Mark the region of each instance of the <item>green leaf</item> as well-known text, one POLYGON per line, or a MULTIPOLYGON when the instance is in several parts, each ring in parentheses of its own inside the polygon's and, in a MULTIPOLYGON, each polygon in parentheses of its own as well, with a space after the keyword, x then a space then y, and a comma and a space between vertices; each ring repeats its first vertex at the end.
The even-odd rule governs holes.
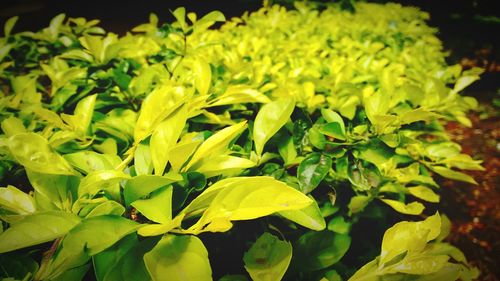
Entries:
POLYGON ((172 12, 173 16, 175 17, 177 21, 180 25, 181 29, 185 32, 187 31, 187 25, 185 21, 185 19, 186 11, 184 7, 179 7, 172 12))
POLYGON ((93 208, 86 216, 86 218, 94 217, 98 216, 107 215, 113 215, 120 216, 124 214, 126 210, 125 209, 121 204, 115 201, 109 200, 108 200, 93 208))
POLYGON ((322 110, 321 108, 321 113, 324 119, 329 123, 337 123, 340 127, 340 133, 345 136, 346 131, 345 130, 345 126, 344 121, 340 115, 336 112, 332 110, 323 108, 322 110))
POLYGON ((108 170, 113 169, 120 164, 121 160, 117 155, 102 154, 92 151, 82 151, 79 152, 67 154, 63 156, 74 168, 87 174, 95 171, 108 170))
POLYGON ((87 134, 94 110, 94 107, 96 102, 97 94, 93 94, 95 95, 88 96, 79 101, 76 107, 73 115, 61 114, 62 120, 69 125, 69 127, 73 130, 79 135, 83 136, 87 135, 87 134))
POLYGON ((268 103, 272 101, 269 98, 257 90, 251 88, 246 85, 229 85, 224 93, 217 97, 209 103, 208 107, 212 107, 217 106, 234 104, 251 103, 268 103))
POLYGON ((190 139, 192 140, 187 140, 179 142, 178 144, 171 148, 170 153, 170 159, 169 159, 171 167, 171 171, 176 173, 180 171, 182 167, 187 161, 197 148, 202 141, 200 140, 196 140, 190 139))
POLYGON ((105 215, 85 219, 77 226, 72 229, 64 238, 61 243, 60 249, 56 254, 50 266, 50 270, 41 277, 42 280, 49 280, 72 268, 84 265, 89 261, 91 256, 95 255, 105 250, 129 234, 135 231, 140 226, 135 222, 119 216, 105 215))
POLYGON ((172 194, 173 188, 171 186, 160 188, 152 193, 148 199, 140 199, 133 202, 130 204, 136 209, 147 218, 152 221, 159 223, 169 223, 172 219, 172 194))
POLYGON ((79 185, 80 181, 79 177, 73 176, 45 174, 34 172, 26 168, 26 173, 30 183, 34 190, 48 199, 61 210, 69 210, 73 201, 76 196, 76 191, 79 185))
POLYGON ((17 134, 25 133, 27 132, 21 119, 11 116, 11 117, 4 119, 1 123, 1 128, 4 133, 7 137, 10 137, 17 134))
POLYGON ((78 196, 81 197, 85 195, 89 195, 91 197, 98 193, 100 191, 104 191, 110 195, 114 198, 118 200, 120 199, 120 194, 119 182, 126 179, 130 179, 130 176, 120 171, 114 170, 104 170, 100 171, 95 171, 90 173, 85 177, 81 180, 80 185, 78 191, 78 196))
POLYGON ((254 281, 273 281, 282 279, 290 263, 292 256, 292 245, 288 242, 282 241, 272 234, 266 232, 260 236, 257 240, 245 254, 243 258, 246 270, 254 281))
POLYGON ((318 186, 328 173, 331 168, 332 164, 332 159, 329 157, 320 153, 311 153, 303 159, 298 168, 297 173, 301 191, 306 194, 311 192, 318 186))
POLYGON ((341 124, 334 122, 330 123, 328 123, 319 125, 317 126, 320 133, 325 135, 331 137, 342 140, 346 140, 345 134, 342 130, 341 124))
POLYGON ((477 185, 477 183, 474 179, 474 178, 466 174, 452 170, 448 168, 441 166, 431 166, 430 169, 440 175, 446 178, 457 180, 477 185))
POLYGON ((341 234, 349 234, 351 227, 352 224, 350 222, 346 222, 343 216, 337 216, 333 218, 332 218, 328 224, 328 230, 341 234))
POLYGON ((144 254, 152 249, 159 239, 145 239, 139 242, 137 238, 133 233, 132 235, 127 236, 111 247, 93 257, 93 262, 96 273, 97 281, 114 281, 127 280, 148 281, 152 279, 146 269, 143 259, 144 254))
POLYGON ((438 213, 429 217, 425 220, 421 222, 411 222, 405 221, 397 223, 386 231, 384 235, 381 248, 380 265, 389 262, 397 256, 405 252, 412 253, 422 251, 426 244, 428 242, 438 237, 441 230, 441 219, 438 213))
POLYGON ((225 153, 230 143, 234 138, 245 130, 247 126, 246 121, 233 125, 225 128, 219 131, 207 139, 201 144, 193 155, 190 161, 186 165, 183 169, 183 171, 188 171, 189 169, 200 161, 210 156, 225 153))
POLYGON ((297 152, 294 145, 292 136, 287 135, 279 144, 278 146, 278 150, 280 155, 283 159, 285 166, 290 164, 294 162, 296 160, 297 156, 297 152))
POLYGON ((93 217, 84 220, 76 227, 72 229, 64 239, 62 243, 62 250, 58 255, 64 256, 63 253, 71 255, 72 252, 76 253, 80 251, 85 250, 90 255, 94 255, 106 249, 118 241, 123 237, 135 231, 139 226, 139 224, 135 222, 119 216, 109 215, 93 217))
POLYGON ((156 175, 162 175, 169 159, 170 150, 176 143, 182 132, 188 116, 188 112, 186 106, 182 106, 171 114, 154 129, 150 141, 151 158, 156 175))
POLYGON ((422 213, 425 208, 424 205, 418 202, 412 202, 408 204, 395 200, 387 199, 381 199, 381 201, 382 201, 391 207, 398 212, 403 214, 414 215, 418 215, 422 213))
POLYGON ((33 197, 25 193, 13 186, 9 186, 5 187, 0 187, 0 208, 22 215, 25 215, 34 213, 36 209, 35 204, 33 197))
POLYGON ((249 220, 269 215, 273 213, 282 211, 303 209, 311 204, 312 200, 298 191, 282 182, 278 181, 271 177, 241 177, 239 178, 232 178, 220 181, 206 189, 203 193, 199 195, 200 199, 196 199, 181 213, 187 213, 197 211, 204 208, 208 205, 201 218, 192 226, 188 230, 189 233, 197 234, 208 231, 215 232, 228 231, 232 226, 231 221, 238 220, 249 220))
MULTIPOLYGON (((434 273, 438 271, 446 265, 449 259, 449 257, 445 255, 439 255, 435 256, 426 256, 406 258, 402 260, 399 264, 393 268, 394 272, 399 272, 408 274, 423 275, 434 273)), ((392 273, 389 270, 388 273, 392 273)))
POLYGON ((63 236, 80 223, 80 218, 73 214, 64 212, 52 211, 51 212, 39 213, 26 216, 19 221, 13 224, 6 230, 0 234, 0 253, 3 253, 43 243, 48 242, 63 236))
POLYGON ((201 240, 195 236, 183 235, 184 236, 169 235, 165 235, 153 249, 144 255, 144 260, 147 270, 152 278, 152 280, 164 280, 167 275, 170 281, 179 281, 192 280, 207 281, 212 280, 212 272, 207 251, 201 240))
POLYGON ((250 168, 256 166, 256 163, 248 159, 243 158, 234 156, 224 155, 216 156, 204 159, 196 165, 191 169, 203 174, 208 178, 223 174, 240 171, 244 169, 250 168))
POLYGON ((136 149, 134 153, 134 168, 138 176, 143 175, 147 175, 152 173, 154 168, 153 166, 151 152, 149 145, 139 144, 136 149))
POLYGON ((134 177, 127 181, 124 188, 124 199, 126 204, 129 205, 133 202, 144 197, 148 195, 152 192, 159 189, 159 188, 167 186, 175 182, 180 181, 183 179, 181 175, 177 174, 168 174, 163 176, 143 175, 134 177))
POLYGON ((279 212, 279 215, 298 224, 313 230, 320 231, 326 228, 326 224, 325 220, 323 217, 316 201, 312 197, 313 202, 312 204, 302 209, 297 210, 283 211, 279 212))
POLYGON ((142 103, 140 113, 138 117, 134 131, 134 139, 136 144, 147 138, 160 123, 178 108, 181 106, 186 96, 185 88, 180 86, 175 86, 168 83, 157 87, 146 97, 142 103))
POLYGON ((356 196, 353 196, 350 201, 348 205, 349 210, 351 214, 355 214, 361 211, 372 201, 372 197, 368 196, 360 195, 356 196))
POLYGON ((408 187, 407 189, 410 194, 416 197, 426 201, 434 203, 438 203, 440 198, 440 196, 433 191, 433 190, 428 187, 424 186, 416 186, 412 187, 408 187))
POLYGON ((253 137, 254 139, 256 152, 259 157, 261 156, 265 145, 272 136, 277 133, 280 128, 284 126, 289 119, 295 107, 295 102, 290 99, 284 99, 271 102, 264 105, 262 107, 257 114, 254 124, 253 131, 253 137))
POLYGON ((15 16, 10 18, 5 22, 4 27, 4 37, 8 37, 11 33, 12 30, 16 23, 19 18, 18 16, 15 16))
POLYGON ((47 140, 41 136, 35 133, 22 133, 10 137, 7 142, 8 147, 11 153, 18 162, 26 168, 40 173, 64 175, 74 175, 75 173, 67 161, 50 147, 47 140))
POLYGON ((193 61, 193 71, 195 75, 194 80, 194 84, 196 89, 200 95, 207 95, 210 87, 211 85, 211 76, 212 78, 210 66, 205 60, 201 58, 198 58, 193 61))
POLYGON ((347 235, 337 234, 333 232, 325 230, 320 232, 308 232, 301 236, 294 247, 293 265, 296 266, 298 270, 306 272, 326 268, 338 262, 345 254, 349 248, 351 243, 351 238, 347 235))

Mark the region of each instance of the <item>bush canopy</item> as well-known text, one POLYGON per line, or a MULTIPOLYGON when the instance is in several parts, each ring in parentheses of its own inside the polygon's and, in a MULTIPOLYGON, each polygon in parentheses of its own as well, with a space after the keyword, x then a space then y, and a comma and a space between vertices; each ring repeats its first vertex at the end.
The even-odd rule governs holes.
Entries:
POLYGON ((300 280, 470 280, 477 275, 457 248, 443 241, 451 227, 447 217, 435 211, 440 198, 436 175, 475 184, 474 179, 458 170, 481 170, 480 162, 462 153, 460 146, 449 139, 442 124, 450 119, 471 126, 465 113, 478 105, 474 98, 461 96, 460 91, 479 78, 480 68, 463 71, 459 65, 448 66, 435 29, 425 25, 429 15, 414 8, 391 4, 357 4, 355 13, 343 11, 336 4, 316 6, 299 2, 291 10, 275 5, 228 21, 217 10, 200 18, 181 7, 171 12, 176 21, 162 24, 155 15, 123 36, 102 30, 97 21, 56 15, 45 30, 12 33, 17 17, 7 20, 0 43, 0 182, 1 253, 2 276, 11 280, 80 280, 89 273, 99 280, 300 280), (212 28, 216 22, 226 22, 218 28, 212 28))

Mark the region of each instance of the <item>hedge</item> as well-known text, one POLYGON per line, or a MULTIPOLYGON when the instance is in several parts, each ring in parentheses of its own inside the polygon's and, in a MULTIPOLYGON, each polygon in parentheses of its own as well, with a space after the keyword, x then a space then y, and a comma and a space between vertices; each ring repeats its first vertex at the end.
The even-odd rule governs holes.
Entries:
POLYGON ((461 147, 447 136, 442 124, 452 119, 470 127, 466 113, 477 106, 476 99, 459 95, 462 90, 480 77, 481 69, 464 70, 458 65, 449 65, 435 29, 426 25, 429 15, 415 8, 391 4, 357 3, 355 13, 343 11, 335 4, 295 3, 295 10, 273 5, 228 21, 217 10, 200 18, 181 7, 171 12, 176 21, 162 24, 155 15, 123 36, 102 30, 96 21, 57 15, 46 28, 36 32, 12 32, 18 17, 6 21, 0 44, 0 182, 0 215, 3 230, 0 235, 1 275, 9 280, 79 280, 93 276, 98 280, 370 280, 470 280, 478 276, 477 269, 470 268, 460 250, 443 241, 450 229, 450 220, 438 212, 439 186, 434 179, 443 177, 475 184, 474 179, 459 170, 482 170, 480 162, 461 152, 461 147))

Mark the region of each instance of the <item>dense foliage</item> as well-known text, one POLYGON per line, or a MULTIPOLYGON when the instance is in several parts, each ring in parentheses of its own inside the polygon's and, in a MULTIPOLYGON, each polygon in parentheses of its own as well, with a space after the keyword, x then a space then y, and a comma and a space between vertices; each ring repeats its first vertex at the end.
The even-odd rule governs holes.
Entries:
POLYGON ((470 269, 461 251, 442 241, 449 230, 449 220, 435 212, 440 192, 433 175, 474 183, 474 179, 458 170, 481 170, 480 162, 460 152, 460 146, 450 141, 443 129, 442 121, 455 120, 470 126, 465 113, 476 106, 474 98, 459 96, 459 92, 478 78, 481 70, 462 71, 461 66, 448 66, 435 30, 426 25, 427 15, 416 8, 360 3, 353 14, 331 5, 316 8, 298 2, 294 11, 274 5, 226 22, 219 29, 209 29, 214 23, 226 20, 220 12, 212 12, 199 19, 181 7, 173 12, 175 23, 159 23, 156 16, 121 37, 97 27, 98 21, 57 16, 42 31, 12 33, 17 17, 7 21, 0 43, 1 164, 0 217, 3 223, 0 244, 2 275, 10 280, 80 280, 92 267, 97 280, 242 280, 375 280, 470 280, 478 273, 470 269), (427 219, 417 222, 393 222, 419 215, 427 219), (370 233, 356 226, 371 222, 370 233))

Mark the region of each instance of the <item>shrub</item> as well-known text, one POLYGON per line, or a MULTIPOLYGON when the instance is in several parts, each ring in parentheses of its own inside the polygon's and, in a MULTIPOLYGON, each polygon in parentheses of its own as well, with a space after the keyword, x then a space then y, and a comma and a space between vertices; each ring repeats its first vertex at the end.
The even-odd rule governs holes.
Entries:
POLYGON ((420 222, 399 222, 385 232, 378 258, 380 238, 384 230, 402 218, 435 212, 440 190, 432 175, 474 183, 474 179, 456 169, 481 170, 480 162, 460 152, 460 146, 448 139, 441 123, 453 119, 470 126, 465 113, 478 104, 473 98, 460 96, 459 92, 478 78, 480 69, 463 70, 458 65, 448 66, 435 30, 426 25, 427 15, 416 8, 360 3, 355 13, 343 12, 334 4, 318 10, 308 4, 297 3, 294 11, 274 5, 229 21, 218 29, 209 29, 214 23, 226 20, 220 12, 212 12, 199 19, 181 7, 172 12, 176 22, 160 24, 156 15, 124 36, 104 32, 95 20, 57 16, 42 31, 11 33, 17 17, 6 22, 0 50, 1 166, 0 210, 3 223, 0 248, 4 277, 26 280, 81 280, 91 266, 98 280, 212 280, 246 280, 245 269, 253 280, 339 280, 350 277, 354 280, 470 280, 475 274, 459 250, 442 241, 449 229, 449 220, 437 213, 420 222), (372 236, 360 226, 368 223, 372 236))

